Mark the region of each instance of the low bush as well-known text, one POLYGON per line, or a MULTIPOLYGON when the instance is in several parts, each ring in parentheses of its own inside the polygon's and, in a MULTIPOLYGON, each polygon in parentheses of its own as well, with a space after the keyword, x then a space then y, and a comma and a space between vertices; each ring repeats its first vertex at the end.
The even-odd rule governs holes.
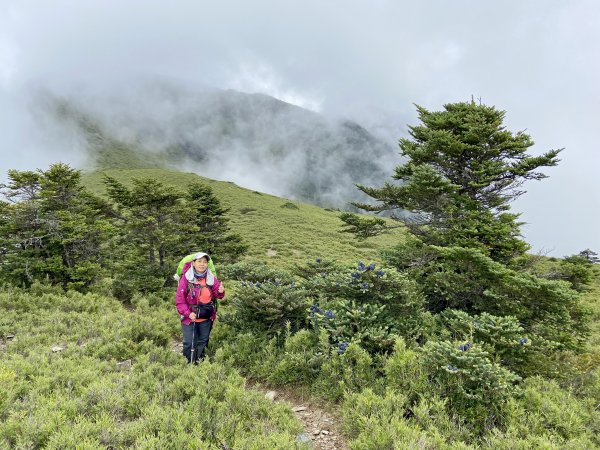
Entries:
POLYGON ((402 336, 412 341, 424 340, 431 332, 433 321, 430 314, 425 311, 424 301, 415 283, 406 276, 393 270, 376 269, 375 264, 366 265, 360 261, 356 268, 320 272, 312 276, 302 283, 312 300, 313 305, 310 310, 312 327, 325 327, 336 344, 352 340, 358 343, 372 354, 390 352, 397 337, 402 336))
POLYGON ((489 353, 476 345, 469 343, 462 343, 443 341, 430 341, 423 349, 424 362, 427 368, 431 389, 442 397, 448 399, 448 406, 453 413, 465 418, 481 431, 498 416, 503 404, 515 395, 518 391, 517 383, 521 379, 517 375, 494 362, 489 353))
POLYGON ((507 316, 497 316, 487 313, 472 316, 463 311, 448 309, 435 316, 439 324, 439 335, 456 341, 469 342, 478 345, 489 353, 494 361, 522 376, 538 372, 540 368, 536 365, 540 362, 536 357, 539 352, 535 344, 526 333, 515 317, 507 316))
POLYGON ((244 282, 229 299, 234 311, 228 319, 228 323, 240 330, 252 331, 258 333, 265 333, 271 336, 281 333, 288 327, 294 332, 305 326, 308 306, 304 290, 293 285, 284 285, 276 282, 244 282))
POLYGON ((284 348, 278 357, 278 361, 272 371, 267 378, 270 383, 277 384, 302 384, 308 386, 312 384, 321 371, 321 368, 329 356, 329 337, 324 330, 318 335, 311 331, 307 330, 301 330, 293 335, 289 335, 285 340, 284 348))
POLYGON ((448 416, 444 408, 444 401, 434 397, 430 399, 423 399, 411 409, 408 404, 407 397, 396 391, 387 391, 382 395, 375 394, 371 389, 365 389, 362 393, 348 394, 342 409, 344 430, 351 439, 349 447, 353 449, 385 449, 408 448, 463 449, 473 448, 462 441, 468 434, 464 428, 458 427, 448 416))
POLYGON ((297 210, 300 208, 294 203, 289 201, 284 203, 279 207, 286 209, 290 209, 297 210))
POLYGON ((421 353, 415 349, 411 349, 407 348, 405 342, 402 338, 398 338, 395 343, 394 351, 385 359, 383 370, 384 370, 386 386, 404 394, 410 399, 411 404, 417 400, 419 396, 424 395, 431 389, 427 376, 428 374, 421 353))
POLYGON ((170 304, 160 304, 149 310, 140 307, 155 300, 137 299, 138 308, 126 311, 117 300, 90 294, 69 293, 60 295, 53 291, 38 295, 24 291, 0 291, 0 306, 8 312, 0 317, 0 331, 11 330, 11 338, 0 345, 0 448, 246 448, 302 448, 295 438, 302 428, 287 406, 272 403, 259 393, 245 390, 243 378, 227 364, 205 362, 197 366, 188 365, 180 355, 170 350, 169 343, 179 324, 170 304), (31 306, 35 301, 46 312, 42 317, 31 314, 31 306), (131 358, 127 365, 118 364, 122 358, 131 358))
POLYGON ((219 267, 219 274, 225 279, 238 281, 248 283, 248 282, 255 283, 276 282, 282 285, 294 284, 294 275, 282 269, 276 269, 260 263, 239 262, 234 264, 224 265, 219 267))
POLYGON ((373 359, 368 352, 363 349, 357 344, 350 343, 347 347, 341 347, 338 351, 333 353, 324 363, 318 376, 313 385, 314 391, 321 397, 334 401, 340 401, 346 393, 360 392, 366 388, 376 389, 380 388, 382 380, 377 378, 373 363, 373 359))

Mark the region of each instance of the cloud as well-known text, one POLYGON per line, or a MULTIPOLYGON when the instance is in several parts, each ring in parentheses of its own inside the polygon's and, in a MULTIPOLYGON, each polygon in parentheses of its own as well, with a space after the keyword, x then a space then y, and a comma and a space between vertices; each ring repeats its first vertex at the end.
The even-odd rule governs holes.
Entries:
POLYGON ((224 82, 224 87, 244 92, 266 94, 291 104, 317 112, 321 112, 323 99, 315 94, 301 92, 295 89, 291 86, 285 86, 283 81, 275 72, 273 68, 266 64, 252 63, 244 63, 236 70, 231 73, 229 79, 224 82))
POLYGON ((55 158, 77 158, 72 138, 63 147, 53 138, 50 146, 37 130, 32 132, 31 93, 40 88, 74 96, 87 91, 110 96, 116 86, 132 86, 144 79, 167 78, 185 86, 229 88, 266 93, 333 117, 355 118, 392 143, 407 133, 407 125, 417 123, 413 102, 434 110, 446 103, 476 97, 507 111, 507 127, 512 130, 527 129, 536 142, 535 154, 557 147, 565 147, 560 165, 547 171, 551 178, 524 186, 529 192, 514 204, 514 210, 523 211, 525 237, 538 249, 554 248, 557 257, 589 247, 600 251, 600 238, 595 229, 600 220, 599 181, 600 153, 596 151, 596 125, 600 95, 600 28, 596 25, 600 4, 591 0, 549 0, 486 2, 433 0, 426 2, 362 2, 326 1, 282 2, 274 0, 203 2, 179 0, 168 2, 141 1, 119 2, 115 0, 79 2, 63 0, 44 2, 3 0, 0 5, 0 135, 1 169, 26 166, 20 150, 26 148, 33 164, 55 158))

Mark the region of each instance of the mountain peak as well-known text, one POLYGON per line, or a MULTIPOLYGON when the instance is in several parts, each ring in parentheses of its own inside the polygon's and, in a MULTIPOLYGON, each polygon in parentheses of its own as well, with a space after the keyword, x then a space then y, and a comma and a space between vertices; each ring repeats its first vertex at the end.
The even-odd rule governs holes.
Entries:
POLYGON ((242 186, 285 197, 330 206, 347 207, 349 202, 361 200, 360 192, 354 187, 356 183, 374 185, 392 174, 389 168, 397 163, 397 154, 390 145, 380 140, 359 124, 350 120, 332 120, 317 113, 261 93, 246 93, 233 90, 206 89, 192 90, 163 82, 143 87, 119 96, 58 100, 62 113, 55 116, 74 127, 86 138, 87 147, 96 167, 121 167, 129 165, 153 167, 162 166, 183 169, 213 178, 233 181, 242 186))

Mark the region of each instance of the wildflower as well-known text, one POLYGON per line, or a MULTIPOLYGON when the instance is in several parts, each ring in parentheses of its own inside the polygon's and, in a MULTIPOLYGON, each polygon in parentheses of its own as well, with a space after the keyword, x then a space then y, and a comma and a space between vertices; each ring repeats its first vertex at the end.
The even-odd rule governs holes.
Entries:
POLYGON ((319 311, 319 309, 318 304, 314 303, 316 304, 311 305, 310 310, 310 312, 314 314, 315 313, 319 311))
POLYGON ((321 277, 325 278, 327 276, 326 272, 323 272, 319 275, 321 275, 321 277))
POLYGON ((450 364, 448 364, 447 369, 454 372, 460 370, 457 367, 450 364))
POLYGON ((253 283, 250 281, 249 280, 248 285, 249 287, 253 287, 253 283))
POLYGON ((380 270, 377 271, 376 274, 377 277, 384 277, 382 276, 386 273, 384 271, 380 269, 380 270))
POLYGON ((256 288, 260 288, 261 287, 261 283, 260 282, 256 282, 255 285, 256 288))
POLYGON ((371 270, 371 271, 375 269, 376 266, 375 263, 371 263, 367 268, 367 270, 371 270))
POLYGON ((246 286, 246 282, 244 281, 242 281, 241 284, 242 287, 245 287, 246 286))
POLYGON ((356 272, 353 272, 352 275, 352 277, 354 280, 360 277, 360 273, 356 272))
POLYGON ((277 287, 281 285, 281 283, 277 280, 275 280, 274 284, 276 285, 274 286, 278 286, 277 287))
POLYGON ((317 264, 320 264, 321 262, 321 258, 317 258, 316 261, 317 264))
POLYGON ((361 261, 358 262, 358 267, 357 267, 359 271, 365 271, 366 269, 366 268, 363 262, 361 261))
POLYGON ((328 310, 324 314, 326 318, 331 319, 335 318, 335 314, 332 311, 328 310))
POLYGON ((523 345, 527 344, 529 342, 527 338, 521 338, 519 341, 520 344, 523 345))
POLYGON ((458 349, 462 351, 466 351, 468 350, 472 347, 472 343, 470 342, 468 342, 464 344, 459 346, 458 349))
POLYGON ((349 343, 345 342, 340 342, 338 346, 338 354, 340 355, 344 353, 349 345, 349 343))
POLYGON ((365 282, 360 284, 361 288, 365 290, 369 288, 369 284, 365 282))

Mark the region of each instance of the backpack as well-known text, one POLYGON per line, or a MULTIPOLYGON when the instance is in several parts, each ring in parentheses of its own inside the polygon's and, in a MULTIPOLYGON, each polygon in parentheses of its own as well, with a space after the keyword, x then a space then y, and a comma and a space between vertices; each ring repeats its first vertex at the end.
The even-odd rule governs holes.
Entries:
MULTIPOLYGON (((183 270, 184 265, 188 262, 192 261, 194 256, 197 252, 184 256, 180 261, 177 268, 176 273, 172 276, 177 282, 181 278, 183 270)), ((212 258, 210 258, 208 262, 208 268, 212 273, 217 278, 217 272, 216 272, 212 258)))

